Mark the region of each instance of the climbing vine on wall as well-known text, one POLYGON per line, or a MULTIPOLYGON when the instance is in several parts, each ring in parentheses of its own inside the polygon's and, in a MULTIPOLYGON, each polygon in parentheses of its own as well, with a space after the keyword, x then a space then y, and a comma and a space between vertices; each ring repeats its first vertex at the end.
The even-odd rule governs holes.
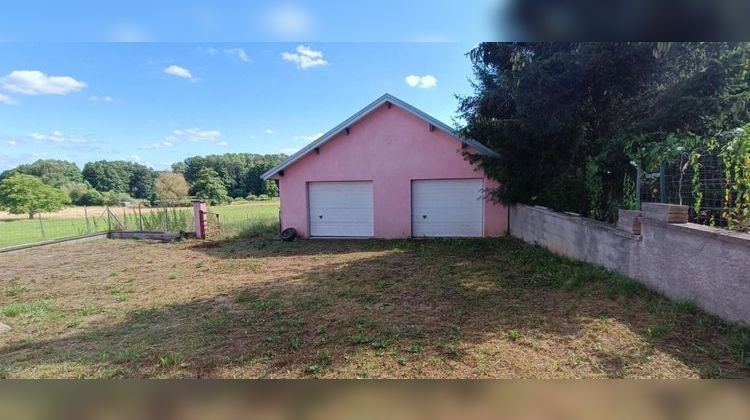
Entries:
POLYGON ((724 205, 725 209, 723 216, 726 220, 730 229, 745 231, 750 230, 750 123, 742 128, 735 130, 732 137, 726 143, 722 145, 719 153, 724 167, 725 183, 724 205))

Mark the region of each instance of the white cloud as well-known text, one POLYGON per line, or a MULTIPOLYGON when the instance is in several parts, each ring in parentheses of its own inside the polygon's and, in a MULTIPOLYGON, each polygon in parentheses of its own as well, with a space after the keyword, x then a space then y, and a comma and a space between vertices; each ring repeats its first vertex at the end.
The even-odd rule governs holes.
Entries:
POLYGON ((226 56, 235 57, 243 62, 250 62, 251 60, 249 56, 243 48, 228 48, 220 50, 214 47, 210 47, 201 50, 213 56, 217 55, 221 53, 225 54, 226 56))
POLYGON ((159 143, 153 143, 142 146, 139 148, 145 150, 158 149, 172 147, 173 143, 169 141, 166 140, 159 143))
POLYGON ((133 155, 129 158, 133 161, 136 162, 140 162, 142 160, 140 156, 136 155, 133 155))
POLYGON ((304 140, 305 141, 312 141, 317 139, 323 135, 324 133, 321 132, 310 135, 305 135, 295 136, 293 139, 296 141, 304 140))
POLYGON ((34 140, 44 142, 57 144, 64 143, 73 143, 80 144, 87 143, 86 139, 80 136, 74 135, 68 135, 56 130, 50 133, 44 133, 34 132, 28 135, 28 137, 34 140))
POLYGON ((295 53, 284 52, 280 53, 283 60, 295 63, 299 69, 306 69, 314 67, 327 65, 328 63, 325 59, 322 51, 317 51, 303 45, 298 45, 295 53))
POLYGON ((437 78, 431 75, 420 76, 416 75, 409 75, 404 78, 406 82, 409 86, 414 87, 423 88, 427 89, 435 87, 437 84, 437 78))
POLYGON ((14 140, 9 140, 8 139, 7 144, 11 146, 16 146, 17 144, 18 143, 14 140))
POLYGON ((164 73, 178 77, 193 80, 195 80, 191 72, 186 68, 175 65, 170 65, 163 70, 164 73))
POLYGON ((301 149, 298 148, 290 147, 286 147, 281 149, 280 150, 281 153, 289 155, 295 153, 301 149))
POLYGON ((247 54, 244 49, 240 48, 228 48, 230 49, 225 49, 224 52, 226 54, 235 56, 240 60, 244 62, 249 62, 250 60, 249 56, 247 54))
POLYGON ((110 96, 98 96, 94 95, 89 97, 89 100, 94 101, 113 102, 113 98, 110 96))
POLYGON ((202 130, 194 128, 182 130, 180 129, 172 131, 173 136, 177 138, 183 138, 192 141, 215 141, 221 136, 221 132, 217 130, 202 130))
POLYGON ((17 101, 11 97, 0 93, 0 103, 9 105, 13 105, 17 104, 17 101))
POLYGON ((275 133, 272 129, 268 128, 265 131, 265 133, 271 135, 275 134, 275 133))
POLYGON ((190 128, 188 129, 177 129, 172 131, 169 135, 165 136, 163 141, 144 145, 139 148, 143 150, 147 150, 169 148, 186 142, 190 142, 194 143, 199 142, 205 142, 215 144, 221 146, 229 146, 226 141, 219 141, 222 134, 219 130, 204 130, 196 128, 190 128))
POLYGON ((27 95, 46 95, 50 94, 61 95, 79 91, 87 87, 87 84, 68 76, 49 76, 42 72, 37 70, 15 70, 0 79, 0 88, 10 92, 27 95))

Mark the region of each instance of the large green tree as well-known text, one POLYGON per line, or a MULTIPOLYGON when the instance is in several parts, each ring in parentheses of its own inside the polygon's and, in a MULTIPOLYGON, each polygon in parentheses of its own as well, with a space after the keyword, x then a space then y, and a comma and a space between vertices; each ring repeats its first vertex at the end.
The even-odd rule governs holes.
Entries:
POLYGON ((182 174, 173 172, 166 172, 160 174, 156 179, 154 188, 156 197, 163 202, 172 202, 185 199, 188 197, 189 189, 189 185, 182 174))
POLYGON ((466 123, 462 133, 483 143, 500 153, 498 158, 469 157, 501 184, 494 196, 506 203, 533 203, 584 214, 601 219, 612 220, 623 198, 623 178, 635 171, 630 164, 633 153, 655 142, 663 142, 670 135, 706 135, 737 126, 748 119, 748 45, 725 43, 483 43, 468 53, 474 65, 475 93, 462 98, 459 112, 466 123))
POLYGON ((197 197, 208 201, 212 204, 219 204, 227 200, 227 191, 221 179, 215 170, 211 168, 204 168, 199 171, 191 189, 192 194, 197 197))
POLYGON ((53 212, 61 209, 67 203, 67 195, 62 191, 45 184, 38 178, 34 176, 21 174, 15 174, 3 180, 0 184, 0 209, 6 210, 12 214, 28 214, 30 220, 36 214, 42 212, 53 212))
POLYGON ((83 182, 83 178, 80 170, 75 163, 63 160, 45 159, 41 159, 32 163, 20 165, 13 169, 3 172, 0 176, 0 181, 15 174, 22 174, 31 175, 37 177, 43 182, 48 185, 56 188, 60 188, 70 184, 79 183, 83 182))
POLYGON ((183 173, 188 182, 193 183, 197 180, 199 172, 205 168, 211 168, 217 173, 231 197, 244 197, 250 194, 258 195, 262 194, 275 195, 273 188, 261 179, 260 175, 276 165, 286 158, 286 155, 280 154, 266 155, 243 153, 232 153, 221 155, 197 156, 188 158, 183 162, 179 162, 171 166, 174 172, 183 173))
POLYGON ((126 193, 135 198, 147 199, 151 199, 153 195, 153 185, 156 174, 153 170, 145 166, 133 162, 123 161, 103 161, 90 162, 85 165, 82 174, 86 181, 94 188, 100 192, 111 191, 118 193, 126 193))

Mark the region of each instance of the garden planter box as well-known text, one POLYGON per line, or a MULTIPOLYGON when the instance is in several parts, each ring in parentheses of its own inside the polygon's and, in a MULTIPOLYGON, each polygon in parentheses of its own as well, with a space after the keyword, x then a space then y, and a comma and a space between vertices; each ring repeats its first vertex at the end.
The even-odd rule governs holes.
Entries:
POLYGON ((637 210, 628 210, 620 209, 618 212, 618 218, 617 227, 622 230, 636 235, 640 235, 641 231, 641 223, 640 219, 641 215, 641 211, 637 210))

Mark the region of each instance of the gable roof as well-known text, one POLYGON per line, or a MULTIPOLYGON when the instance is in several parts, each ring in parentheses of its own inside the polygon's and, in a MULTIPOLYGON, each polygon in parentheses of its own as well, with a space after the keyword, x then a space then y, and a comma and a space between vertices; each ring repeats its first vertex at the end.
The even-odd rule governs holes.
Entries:
POLYGON ((472 148, 482 155, 494 157, 498 156, 496 152, 475 140, 460 137, 456 131, 449 126, 422 111, 387 93, 382 96, 359 111, 355 114, 292 155, 275 167, 261 175, 264 180, 268 179, 290 166, 313 150, 319 147, 369 114, 381 106, 387 103, 398 106, 415 116, 427 122, 436 128, 445 132, 460 142, 472 148))

